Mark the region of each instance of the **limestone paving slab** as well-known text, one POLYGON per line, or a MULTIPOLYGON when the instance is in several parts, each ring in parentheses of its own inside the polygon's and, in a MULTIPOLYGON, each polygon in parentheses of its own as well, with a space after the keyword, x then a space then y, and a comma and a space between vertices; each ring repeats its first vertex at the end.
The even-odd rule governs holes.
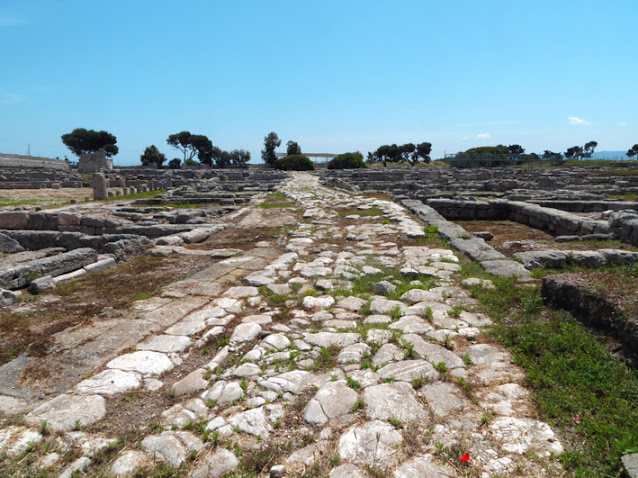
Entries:
POLYGON ((39 425, 45 420, 53 431, 69 431, 74 429, 77 425, 84 426, 90 425, 102 419, 106 413, 105 399, 98 395, 74 395, 62 394, 36 408, 25 417, 28 423, 39 425))
POLYGON ((449 370, 460 368, 465 368, 466 366, 462 359, 455 353, 443 347, 426 341, 416 334, 408 334, 403 336, 403 339, 414 346, 414 351, 421 357, 435 365, 443 362, 449 370))
POLYGON ((107 368, 140 373, 144 377, 160 375, 174 368, 173 362, 163 353, 151 351, 139 351, 119 356, 107 363, 107 368))
POLYGON ((230 338, 230 342, 237 343, 246 342, 250 341, 254 339, 258 336, 262 329, 260 325, 256 323, 242 323, 237 326, 234 330, 230 338))
POLYGON ((307 406, 304 413, 304 419, 311 424, 323 424, 336 417, 350 413, 351 409, 358 398, 358 394, 343 381, 337 381, 324 384, 310 401, 307 406))
POLYGON ((147 350, 168 353, 180 353, 187 349, 192 343, 191 339, 189 337, 176 335, 156 335, 149 337, 137 345, 137 350, 147 350))
POLYGON ((427 455, 420 456, 402 464, 393 474, 393 478, 448 478, 456 475, 456 472, 448 466, 444 465, 434 464, 432 455, 426 454, 427 455))
POLYGON ((380 420, 387 420, 394 418, 407 423, 426 418, 428 414, 422 405, 416 400, 414 391, 411 385, 404 382, 398 382, 396 383, 384 383, 366 388, 363 392, 363 398, 366 405, 366 413, 369 418, 380 420))
POLYGON ((82 393, 105 395, 114 395, 138 388, 142 386, 142 381, 141 376, 137 373, 124 371, 117 369, 110 369, 102 372, 94 376, 79 383, 75 388, 82 393))
POLYGON ((362 426, 355 426, 351 428, 343 434, 339 441, 339 455, 342 460, 365 465, 384 465, 389 463, 395 450, 403 441, 401 434, 390 424, 379 420, 375 420, 364 423, 362 426))
POLYGON ((422 378, 426 380, 433 380, 438 378, 438 374, 431 363, 424 360, 406 360, 389 364, 378 370, 379 375, 383 380, 390 379, 401 381, 411 382, 415 379, 422 378))

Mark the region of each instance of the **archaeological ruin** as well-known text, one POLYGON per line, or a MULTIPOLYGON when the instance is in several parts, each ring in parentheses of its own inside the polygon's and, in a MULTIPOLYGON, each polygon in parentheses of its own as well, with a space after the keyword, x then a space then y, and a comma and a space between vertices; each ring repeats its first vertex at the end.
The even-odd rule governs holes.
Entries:
MULTIPOLYGON (((30 169, 19 163, 0 162, 0 278, 0 471, 3 476, 37 476, 332 477, 566 476, 564 454, 575 453, 572 441, 587 413, 574 409, 567 424, 544 411, 520 350, 507 341, 504 329, 516 314, 498 309, 496 293, 527 298, 516 306, 545 321, 548 309, 570 314, 593 332, 615 366, 635 369, 638 358, 638 321, 631 296, 633 283, 595 286, 603 275, 638 263, 638 175, 613 173, 627 166, 544 168, 401 168, 288 172, 259 168, 233 169, 114 168, 100 155, 81 159, 79 171, 44 162, 30 169), (65 193, 54 203, 34 204, 33 196, 65 193)), ((636 454, 617 452, 617 468, 635 476, 636 454)))

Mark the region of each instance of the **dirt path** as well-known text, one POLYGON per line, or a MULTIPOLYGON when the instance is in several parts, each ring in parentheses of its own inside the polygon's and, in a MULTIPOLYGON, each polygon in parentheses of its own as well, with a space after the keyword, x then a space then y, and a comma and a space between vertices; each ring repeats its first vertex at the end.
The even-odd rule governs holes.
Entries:
MULTIPOLYGON (((58 333, 50 350, 51 366, 60 368, 59 380, 38 397, 28 393, 9 395, 2 384, 5 410, 11 398, 15 402, 12 417, 0 431, 0 448, 5 454, 0 471, 9 476, 33 476, 42 468, 71 477, 74 471, 89 476, 165 476, 314 476, 347 477, 550 476, 561 472, 552 457, 563 449, 549 426, 538 420, 521 372, 504 349, 482 339, 481 327, 491 324, 491 318, 470 311, 475 303, 457 280, 458 258, 454 252, 428 240, 421 225, 404 208, 384 199, 355 196, 319 186, 316 176, 295 173, 281 188, 292 208, 251 208, 209 243, 192 248, 193 254, 242 244, 241 252, 204 267, 192 277, 164 286, 159 296, 137 301, 130 307, 93 318, 88 325, 58 333)), ((20 357, 2 368, 13 367, 16 386, 20 385, 20 357)))

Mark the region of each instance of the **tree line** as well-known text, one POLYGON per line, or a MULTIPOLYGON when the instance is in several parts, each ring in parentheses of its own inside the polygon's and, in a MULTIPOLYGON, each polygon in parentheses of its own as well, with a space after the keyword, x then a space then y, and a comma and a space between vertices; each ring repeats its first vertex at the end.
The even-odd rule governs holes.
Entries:
MULTIPOLYGON (((226 151, 214 145, 208 136, 182 131, 168 136, 166 143, 182 153, 182 158, 171 159, 167 164, 172 168, 178 168, 184 165, 195 165, 200 164, 221 167, 245 167, 251 158, 250 152, 243 149, 226 151)), ((599 144, 595 141, 590 141, 582 146, 572 146, 563 153, 545 150, 541 156, 534 153, 525 154, 525 149, 519 144, 475 147, 456 155, 461 158, 477 154, 494 155, 505 159, 513 156, 522 161, 546 160, 555 161, 565 158, 582 159, 591 155, 599 144)), ((109 132, 78 128, 61 136, 62 142, 76 155, 103 150, 108 158, 118 155, 117 137, 109 132)), ((374 151, 368 153, 366 163, 382 163, 384 167, 390 162, 397 163, 406 162, 414 166, 419 162, 429 163, 432 146, 429 142, 385 145, 380 146, 374 151)), ((276 149, 281 146, 281 141, 275 132, 271 132, 264 139, 264 148, 261 152, 261 157, 266 165, 283 169, 282 165, 291 164, 300 165, 308 169, 314 169, 314 164, 303 154, 300 146, 296 141, 290 140, 286 143, 286 157, 277 159, 276 149)), ((149 145, 141 155, 140 162, 144 165, 155 165, 161 168, 168 159, 155 145, 149 145)), ((345 162, 343 157, 334 164, 359 166, 361 153, 347 153, 349 159, 345 162)), ((626 153, 629 158, 638 157, 638 144, 634 144, 626 153)))
MULTIPOLYGON (((168 163, 169 168, 180 168, 183 164, 190 165, 197 165, 196 157, 201 164, 210 166, 214 164, 219 167, 245 167, 252 157, 249 151, 242 149, 236 149, 229 152, 213 145, 212 141, 205 135, 192 134, 188 131, 184 131, 169 135, 166 143, 184 154, 182 159, 178 158, 171 159, 168 163)), ((88 130, 84 128, 76 128, 72 132, 62 135, 62 142, 78 157, 86 153, 104 150, 108 158, 118 154, 117 139, 113 134, 103 131, 88 130)), ((147 146, 139 158, 143 166, 156 165, 159 169, 167 160, 166 156, 154 145, 147 146)))
POLYGON ((408 143, 401 145, 394 144, 390 145, 381 145, 375 152, 368 152, 367 163, 382 163, 385 168, 388 162, 407 162, 413 166, 417 164, 420 159, 425 163, 429 163, 431 160, 430 156, 432 144, 428 142, 423 142, 418 144, 408 143))

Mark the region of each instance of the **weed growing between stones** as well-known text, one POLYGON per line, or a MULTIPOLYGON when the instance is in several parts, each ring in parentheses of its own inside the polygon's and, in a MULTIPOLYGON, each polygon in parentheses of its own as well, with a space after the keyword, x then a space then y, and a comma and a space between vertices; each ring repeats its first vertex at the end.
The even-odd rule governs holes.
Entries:
POLYGON ((315 360, 312 368, 314 371, 327 370, 336 367, 336 359, 340 349, 336 346, 330 346, 332 347, 322 348, 320 354, 315 360))
POLYGON ((596 339, 595 335, 566 312, 543 308, 537 287, 518 287, 512 279, 489 277, 495 284, 495 289, 471 288, 472 296, 480 301, 482 310, 498 321, 492 329, 492 335, 506 345, 511 350, 516 362, 526 370, 541 417, 561 434, 566 450, 560 457, 562 463, 578 477, 617 477, 622 455, 638 448, 638 372, 615 360, 608 349, 596 339))

